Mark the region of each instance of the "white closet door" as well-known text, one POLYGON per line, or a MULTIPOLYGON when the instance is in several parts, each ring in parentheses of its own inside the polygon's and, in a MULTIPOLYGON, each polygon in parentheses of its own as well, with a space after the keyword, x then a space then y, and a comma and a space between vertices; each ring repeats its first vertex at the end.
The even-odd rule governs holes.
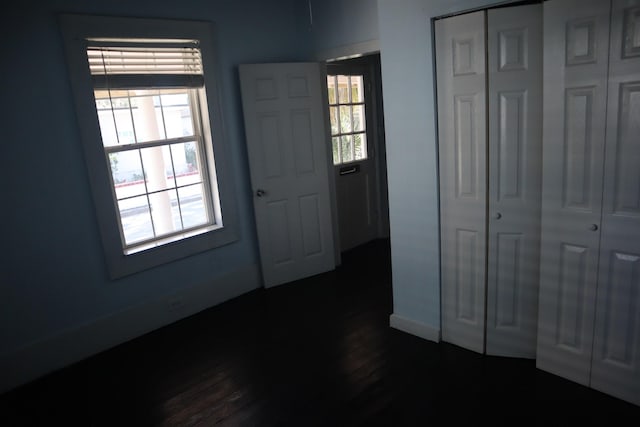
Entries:
POLYGON ((486 154, 485 47, 484 12, 477 12, 436 21, 436 34, 440 179, 442 298, 442 340, 479 352, 484 352, 486 253, 486 154))
POLYGON ((599 247, 605 126, 606 93, 610 2, 598 0, 545 1, 544 6, 544 104, 541 256, 537 364, 539 368, 586 385, 589 381, 594 327, 594 313, 599 247))
POLYGON ((612 11, 606 146, 601 247, 596 310, 595 338, 591 382, 592 387, 640 405, 640 0, 614 0, 612 11))
POLYGON ((540 217, 540 195, 542 140, 542 4, 488 10, 488 64, 489 82, 488 87, 489 119, 489 209, 486 354, 503 356, 535 358, 536 346, 540 217))

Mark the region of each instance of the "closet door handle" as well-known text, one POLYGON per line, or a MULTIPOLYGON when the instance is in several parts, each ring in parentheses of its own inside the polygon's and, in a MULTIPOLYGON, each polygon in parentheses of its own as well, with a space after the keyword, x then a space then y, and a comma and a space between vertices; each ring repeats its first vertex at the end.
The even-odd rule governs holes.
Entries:
POLYGON ((598 225, 596 224, 592 224, 589 226, 589 230, 592 231, 597 231, 598 229, 598 225))
POLYGON ((498 212, 494 214, 494 218, 497 220, 501 219, 502 218, 502 214, 499 212, 498 212))

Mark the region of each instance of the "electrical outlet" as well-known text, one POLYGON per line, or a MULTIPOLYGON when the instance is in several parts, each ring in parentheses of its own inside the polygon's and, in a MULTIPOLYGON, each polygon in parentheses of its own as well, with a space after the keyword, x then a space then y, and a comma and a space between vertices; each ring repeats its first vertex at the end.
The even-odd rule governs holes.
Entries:
POLYGON ((179 297, 175 297, 168 299, 167 304, 168 310, 171 312, 179 310, 183 308, 185 304, 183 299, 179 297))

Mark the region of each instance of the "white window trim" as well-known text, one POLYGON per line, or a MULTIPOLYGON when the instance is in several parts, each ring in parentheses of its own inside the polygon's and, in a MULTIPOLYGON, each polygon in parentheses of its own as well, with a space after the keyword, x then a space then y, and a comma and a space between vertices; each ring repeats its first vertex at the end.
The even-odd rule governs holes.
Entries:
POLYGON ((237 210, 230 173, 225 167, 228 163, 217 82, 217 70, 214 47, 215 39, 215 27, 209 22, 74 15, 60 15, 60 22, 66 50, 71 84, 75 102, 79 128, 100 232, 109 274, 112 279, 131 274, 233 242, 238 240, 237 225, 237 210), (185 238, 127 255, 123 251, 119 230, 120 224, 112 194, 110 173, 104 152, 86 51, 87 38, 115 38, 192 39, 199 40, 203 66, 207 108, 201 107, 209 176, 213 188, 219 192, 210 196, 217 201, 224 226, 210 229, 185 238))
POLYGON ((341 65, 329 64, 327 68, 327 77, 337 78, 339 76, 363 76, 363 97, 361 102, 355 102, 351 99, 352 93, 349 89, 349 101, 345 103, 341 103, 338 98, 338 90, 336 85, 336 95, 335 104, 327 101, 329 117, 331 114, 331 107, 337 108, 337 116, 338 132, 334 133, 332 129, 330 129, 331 144, 333 144, 333 138, 339 138, 339 145, 340 161, 336 163, 331 155, 332 164, 336 167, 347 166, 357 163, 369 160, 372 156, 370 152, 370 146, 371 142, 368 137, 372 134, 369 131, 369 116, 371 108, 371 103, 368 99, 372 96, 368 93, 367 87, 369 76, 367 71, 364 67, 360 66, 341 65), (366 143, 365 157, 359 159, 355 159, 355 151, 353 160, 346 161, 342 159, 342 136, 354 136, 359 134, 364 135, 366 143), (340 119, 340 107, 348 107, 358 106, 362 106, 364 111, 364 129, 356 131, 353 130, 353 111, 351 110, 352 131, 342 133, 340 119))

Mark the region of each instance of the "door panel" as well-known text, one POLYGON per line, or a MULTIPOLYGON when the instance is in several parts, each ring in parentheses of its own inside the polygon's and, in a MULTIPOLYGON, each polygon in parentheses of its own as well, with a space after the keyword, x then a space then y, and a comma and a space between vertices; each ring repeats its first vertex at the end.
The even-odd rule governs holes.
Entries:
POLYGON ((370 159, 364 162, 360 162, 357 168, 353 165, 349 165, 336 167, 336 180, 339 215, 340 237, 340 249, 345 251, 372 240, 376 237, 377 225, 377 218, 375 213, 376 199, 375 173, 372 169, 373 160, 370 159))
POLYGON ((473 200, 477 200, 479 182, 478 178, 483 175, 478 172, 479 166, 476 160, 479 154, 476 140, 475 129, 478 124, 474 120, 477 111, 483 108, 484 99, 476 95, 468 95, 454 96, 454 113, 453 124, 455 131, 454 142, 455 158, 454 163, 457 194, 457 198, 470 198, 473 200))
MULTIPOLYGON (((565 137, 562 142, 565 155, 563 167, 564 171, 562 183, 562 206, 566 209, 576 209, 594 212, 598 211, 599 207, 593 205, 591 186, 592 182, 598 181, 599 177, 593 175, 591 166, 592 144, 590 132, 593 126, 593 101, 596 94, 596 86, 573 88, 567 89, 564 100, 565 110, 565 137)), ((597 168, 596 173, 601 169, 597 168)))
POLYGON ((281 145, 282 140, 281 135, 281 122, 279 114, 258 114, 258 121, 260 140, 260 154, 263 156, 261 160, 264 168, 264 176, 267 178, 277 178, 282 177, 284 173, 282 165, 283 159, 281 145))
POLYGON ((272 262, 276 265, 293 262, 293 257, 292 248, 293 244, 289 230, 289 226, 290 222, 288 212, 288 200, 275 200, 270 202, 265 203, 265 211, 267 218, 266 223, 268 227, 268 237, 271 241, 274 249, 272 256, 272 262))
MULTIPOLYGON (((528 111, 526 107, 528 95, 526 90, 512 90, 498 93, 497 135, 490 134, 490 141, 494 141, 493 137, 497 138, 495 151, 490 149, 491 153, 496 153, 496 158, 490 158, 490 162, 497 169, 496 190, 496 201, 500 201, 508 199, 520 199, 524 196, 522 187, 524 178, 523 174, 527 171, 532 174, 534 168, 523 166, 523 157, 527 154, 523 152, 526 148, 525 132, 531 130, 527 128, 528 121, 525 115, 528 111)), ((490 81, 490 91, 493 95, 493 86, 490 81)), ((538 147, 542 143, 538 138, 538 147)))
POLYGON ((617 123, 612 124, 618 128, 611 131, 619 137, 611 143, 614 145, 611 162, 615 176, 610 178, 613 182, 613 214, 637 217, 640 212, 640 167, 638 167, 638 159, 640 159, 640 145, 637 138, 640 132, 640 123, 638 119, 640 115, 640 76, 636 74, 633 81, 623 82, 618 83, 618 103, 611 106, 613 112, 617 110, 617 123))
POLYGON ((542 90, 542 5, 532 5, 488 10, 488 39, 489 185, 489 203, 486 354, 516 357, 535 358, 538 282, 540 215, 540 179, 542 144, 541 138, 542 90))
POLYGON ((603 329, 601 339, 601 360, 629 369, 636 365, 635 355, 637 351, 635 348, 637 341, 634 336, 638 327, 636 318, 640 306, 636 289, 639 285, 640 271, 640 256, 636 255, 618 252, 610 252, 609 270, 605 272, 607 280, 600 289, 601 299, 603 303, 601 325, 603 329))
POLYGON ((485 48, 484 11, 439 20, 435 22, 436 38, 440 180, 442 326, 442 340, 479 352, 484 352, 486 253, 486 167, 485 48))
POLYGON ((313 153, 313 145, 311 111, 307 109, 303 110, 291 111, 292 134, 293 140, 296 142, 294 146, 295 160, 295 168, 298 176, 315 173, 315 167, 313 153))
POLYGON ((537 358, 537 367, 583 384, 589 384, 594 328, 593 324, 599 253, 602 189, 608 61, 607 51, 609 32, 609 2, 568 0, 544 2, 544 103, 541 250, 537 358))
POLYGON ((322 253, 322 230, 320 224, 320 220, 319 216, 320 208, 317 194, 300 196, 299 201, 300 216, 302 227, 302 232, 303 252, 305 256, 312 256, 322 253))
POLYGON ((519 233, 497 233, 497 249, 495 255, 496 272, 495 309, 495 329, 512 328, 520 326, 522 322, 520 310, 520 302, 523 285, 520 272, 522 260, 522 250, 523 234, 519 233))
POLYGON ((584 340, 583 333, 584 325, 591 320, 585 318, 585 312, 584 307, 591 302, 584 299, 588 295, 585 291, 589 272, 587 263, 589 259, 589 248, 562 243, 559 254, 559 275, 557 296, 558 300, 557 307, 557 324, 554 332, 556 345, 563 348, 580 353, 591 351, 585 345, 585 341, 588 345, 591 340, 584 340))
POLYGON ((476 259, 477 255, 478 239, 477 240, 478 232, 456 229, 455 286, 455 320, 461 322, 476 325, 482 320, 478 317, 483 313, 479 313, 477 309, 478 305, 476 302, 478 298, 476 289, 483 284, 478 283, 478 279, 483 279, 483 275, 478 273, 476 259))
POLYGON ((640 0, 622 1, 614 0, 612 9, 607 122, 607 134, 605 162, 601 249, 596 310, 595 336, 591 383, 592 387, 634 403, 640 405, 640 141, 640 20, 640 0))
POLYGON ((267 288, 333 269, 335 265, 334 248, 329 194, 327 136, 326 132, 320 63, 292 63, 288 64, 256 64, 239 66, 247 143, 254 199, 254 208, 264 283, 267 288))

